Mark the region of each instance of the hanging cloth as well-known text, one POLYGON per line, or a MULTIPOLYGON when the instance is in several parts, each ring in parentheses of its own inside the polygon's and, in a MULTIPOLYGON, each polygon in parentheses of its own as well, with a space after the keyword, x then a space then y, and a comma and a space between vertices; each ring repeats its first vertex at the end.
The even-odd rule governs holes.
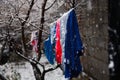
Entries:
POLYGON ((58 19, 56 23, 56 43, 55 47, 56 53, 56 60, 58 64, 61 64, 62 62, 62 49, 60 39, 60 20, 58 19))
POLYGON ((50 28, 50 34, 48 38, 48 39, 45 40, 44 45, 44 52, 48 61, 49 61, 49 63, 53 65, 55 61, 55 49, 54 51, 55 47, 55 43, 56 33, 56 25, 55 27, 56 24, 54 22, 50 28))
POLYGON ((37 48, 38 42, 38 31, 33 31, 31 34, 31 44, 33 48, 33 52, 34 50, 37 54, 38 52, 38 46, 37 48))
POLYGON ((80 61, 80 57, 78 56, 82 53, 79 52, 83 49, 83 46, 79 32, 77 19, 76 16, 74 9, 72 9, 68 12, 67 16, 68 14, 68 17, 66 27, 67 33, 66 31, 65 44, 65 53, 64 57, 65 65, 65 78, 69 78, 78 76, 81 71, 82 71, 82 67, 80 61))
MULTIPOLYGON (((66 79, 69 79, 73 77, 77 77, 80 73, 82 71, 82 67, 80 61, 80 55, 82 55, 81 50, 82 52, 83 46, 79 32, 77 19, 76 16, 74 9, 71 9, 60 18, 56 21, 55 27, 51 29, 55 29, 52 31, 54 32, 50 31, 50 35, 45 44, 45 49, 46 47, 45 51, 47 51, 44 53, 51 59, 48 59, 49 61, 54 59, 50 58, 50 56, 54 55, 55 54, 57 63, 59 64, 63 64, 62 65, 64 72, 64 74, 66 79), (53 49, 55 48, 55 53, 54 50, 53 49)), ((51 61, 50 63, 52 63, 51 61)))
POLYGON ((55 54, 52 47, 53 47, 51 43, 51 41, 50 36, 44 43, 44 51, 47 58, 49 62, 49 63, 53 65, 54 63, 55 54))

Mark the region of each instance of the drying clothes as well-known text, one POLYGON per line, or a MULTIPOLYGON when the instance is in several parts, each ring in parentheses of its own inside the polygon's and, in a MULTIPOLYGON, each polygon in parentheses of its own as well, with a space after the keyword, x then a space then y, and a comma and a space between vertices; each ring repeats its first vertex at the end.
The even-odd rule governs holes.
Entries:
MULTIPOLYGON (((66 12, 68 13, 64 13, 62 17, 60 17, 59 21, 60 19, 60 41, 62 49, 62 65, 61 63, 63 71, 65 71, 65 63, 64 65, 65 57, 64 59, 65 55, 64 57, 65 53, 65 42, 66 34, 67 32, 66 27, 68 16, 67 14, 70 12, 66 12)), ((69 78, 68 77, 68 79, 69 79, 69 78)))
MULTIPOLYGON (((60 22, 59 27, 60 25, 60 40, 59 47, 61 44, 62 49, 61 49, 62 51, 62 53, 61 52, 61 51, 58 51, 62 54, 62 63, 64 71, 65 77, 65 78, 69 78, 78 76, 81 71, 82 71, 82 67, 80 63, 80 59, 79 55, 81 55, 80 51, 83 49, 83 45, 80 37, 78 26, 76 15, 74 9, 72 9, 66 13, 59 19, 58 19, 56 23, 60 22)), ((56 37, 57 40, 56 41, 59 39, 56 37)))
MULTIPOLYGON (((71 9, 56 21, 54 26, 56 27, 50 29, 55 29, 52 31, 50 31, 50 35, 48 39, 46 41, 48 42, 45 42, 45 53, 48 57, 49 54, 49 57, 53 55, 54 54, 56 58, 57 59, 55 59, 58 64, 61 64, 64 71, 65 78, 68 79, 72 78, 73 77, 77 77, 80 73, 82 70, 82 66, 80 62, 80 55, 82 55, 81 50, 82 52, 83 46, 79 32, 77 19, 76 16, 74 9, 71 9), (53 49, 55 48, 55 53, 53 49)), ((47 60, 51 61, 50 60, 52 61, 54 59, 51 59, 52 57, 51 58, 47 60)))
POLYGON ((57 20, 56 25, 56 43, 55 47, 56 55, 56 60, 58 64, 61 64, 62 62, 62 49, 60 41, 60 20, 57 20))
POLYGON ((67 26, 66 29, 67 31, 65 41, 65 65, 66 63, 65 68, 65 77, 74 77, 78 76, 81 71, 82 71, 82 67, 80 63, 80 59, 79 54, 80 56, 80 52, 83 48, 83 45, 81 40, 79 32, 77 19, 76 16, 74 9, 71 9, 69 13, 67 14, 69 15, 68 18, 66 26, 67 26))
POLYGON ((50 64, 54 64, 55 53, 54 52, 52 46, 50 36, 44 43, 44 51, 47 58, 50 64))
POLYGON ((31 34, 31 44, 33 47, 33 52, 34 50, 37 54, 38 52, 38 46, 37 48, 38 42, 38 31, 33 31, 31 34))
POLYGON ((45 40, 44 45, 44 52, 50 64, 54 64, 55 60, 55 50, 54 52, 55 44, 55 40, 56 34, 56 30, 55 26, 56 28, 55 24, 55 22, 51 27, 50 31, 50 35, 49 35, 48 39, 45 40))

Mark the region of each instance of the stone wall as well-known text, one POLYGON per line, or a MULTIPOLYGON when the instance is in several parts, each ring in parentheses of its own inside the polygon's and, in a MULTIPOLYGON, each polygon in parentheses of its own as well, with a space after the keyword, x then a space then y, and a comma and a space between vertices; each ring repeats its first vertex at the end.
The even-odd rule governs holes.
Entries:
POLYGON ((77 8, 76 7, 76 11, 78 19, 78 20, 80 27, 81 36, 83 40, 83 42, 85 46, 85 55, 86 56, 82 57, 82 62, 84 69, 84 71, 88 73, 91 76, 97 80, 109 80, 108 63, 108 54, 107 50, 108 40, 108 29, 107 31, 108 25, 108 13, 107 15, 108 9, 108 4, 107 0, 79 0, 80 2, 78 4, 79 5, 77 8), (80 3, 82 3, 82 5, 80 5, 79 4, 80 3))

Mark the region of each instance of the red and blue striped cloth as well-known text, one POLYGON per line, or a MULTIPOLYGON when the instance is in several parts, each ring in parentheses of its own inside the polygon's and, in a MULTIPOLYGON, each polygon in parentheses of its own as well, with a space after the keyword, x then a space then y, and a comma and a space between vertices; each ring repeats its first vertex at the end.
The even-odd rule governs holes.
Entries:
POLYGON ((44 45, 45 53, 49 62, 53 64, 55 60, 58 64, 62 64, 64 70, 65 78, 77 77, 82 70, 82 67, 80 63, 80 55, 82 54, 81 52, 83 48, 83 46, 79 32, 77 19, 76 16, 74 9, 71 9, 55 22, 54 27, 51 27, 50 33, 50 37, 45 41, 44 45), (47 41, 47 45, 46 43, 47 41))

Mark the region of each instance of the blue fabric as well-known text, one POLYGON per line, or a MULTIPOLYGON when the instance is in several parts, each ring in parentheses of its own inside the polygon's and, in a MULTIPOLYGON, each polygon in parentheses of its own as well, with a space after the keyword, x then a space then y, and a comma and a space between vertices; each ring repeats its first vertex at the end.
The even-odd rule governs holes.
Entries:
POLYGON ((65 26, 67 26, 66 30, 67 30, 65 42, 65 57, 66 61, 65 62, 65 76, 66 78, 70 77, 74 77, 78 76, 81 71, 82 71, 82 67, 80 63, 80 60, 79 55, 80 55, 82 54, 78 51, 81 51, 83 49, 83 45, 80 37, 78 26, 76 15, 74 9, 68 14, 69 16, 67 21, 67 25, 65 26))
POLYGON ((55 29, 56 31, 55 27, 56 29, 55 25, 54 23, 50 30, 50 34, 48 39, 44 42, 44 52, 50 64, 54 64, 55 56, 55 51, 53 50, 55 47, 55 33, 56 33, 55 29))
POLYGON ((50 37, 44 42, 44 51, 47 58, 50 64, 54 64, 54 57, 55 57, 52 46, 51 42, 50 37))

